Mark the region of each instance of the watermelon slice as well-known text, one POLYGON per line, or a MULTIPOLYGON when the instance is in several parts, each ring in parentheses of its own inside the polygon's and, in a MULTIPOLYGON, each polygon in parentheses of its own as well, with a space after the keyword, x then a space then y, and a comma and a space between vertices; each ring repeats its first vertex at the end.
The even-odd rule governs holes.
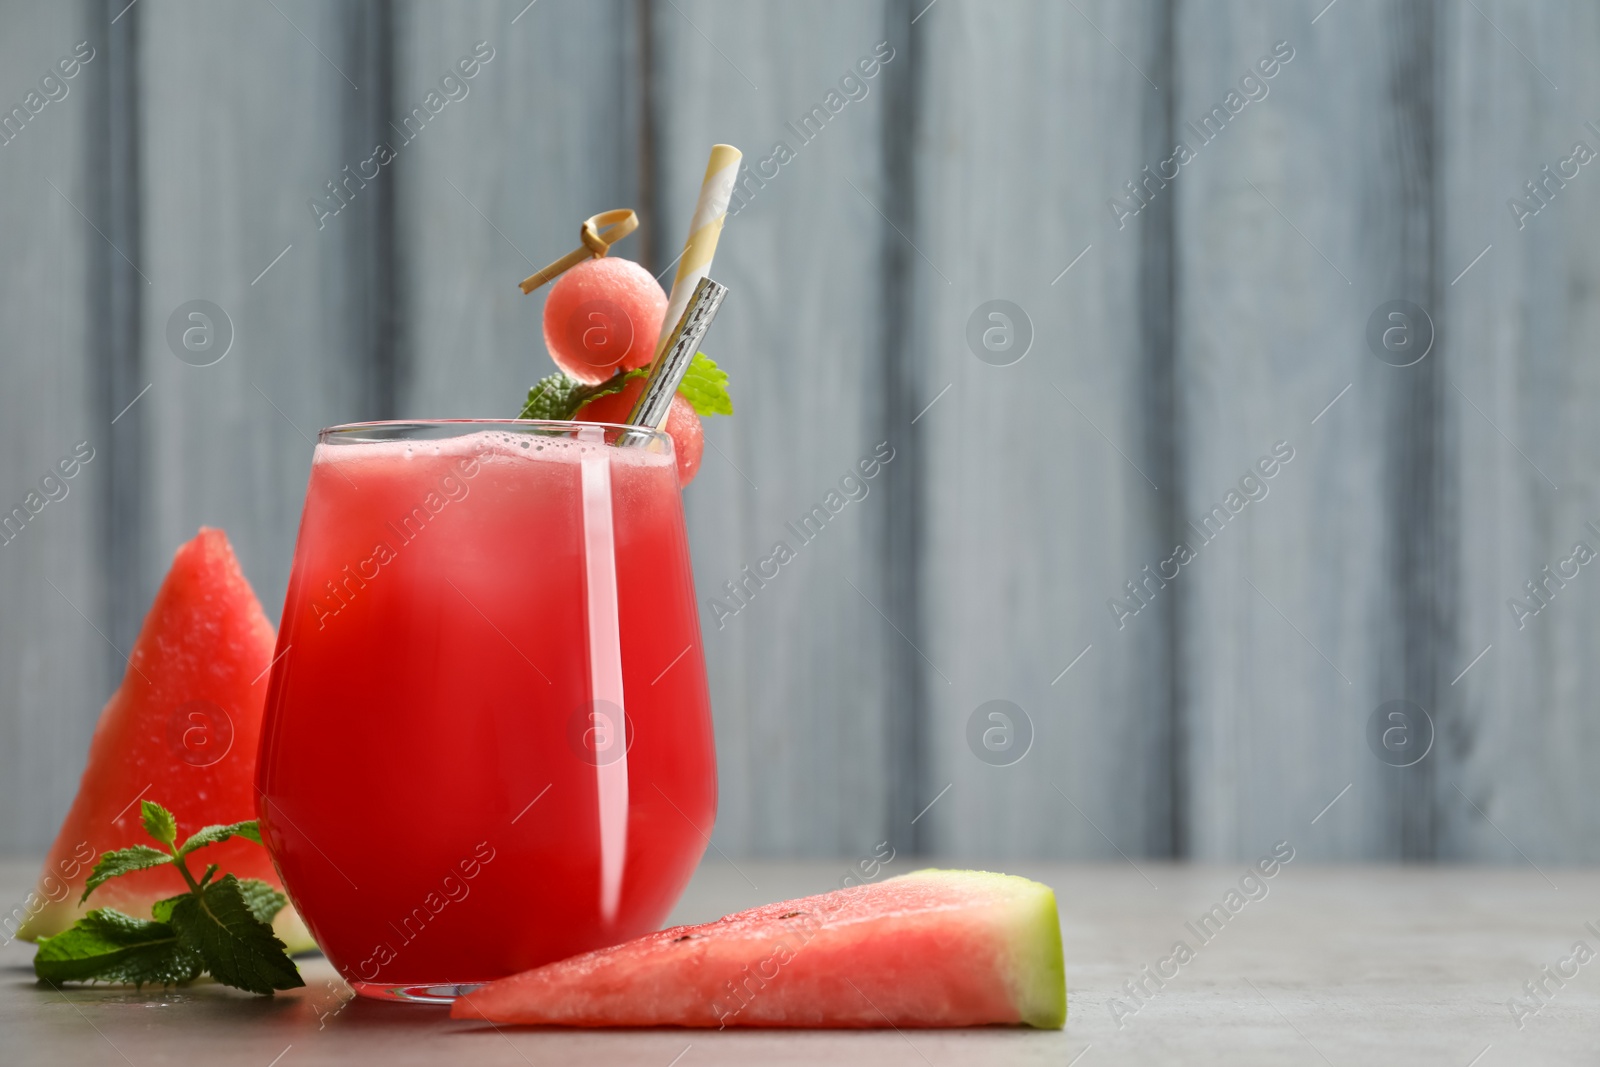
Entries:
MULTIPOLYGON (((84 884, 100 852, 150 842, 141 825, 140 799, 155 800, 172 811, 182 832, 255 818, 254 773, 275 635, 221 530, 202 528, 197 537, 180 547, 131 651, 127 673, 100 715, 78 793, 48 857, 33 899, 35 910, 17 933, 28 941, 61 932, 91 908, 108 906, 138 918, 150 918, 152 903, 187 889, 178 870, 168 865, 111 879, 80 904, 84 884)), ((239 837, 207 848, 203 859, 225 872, 282 886, 265 848, 239 837)), ((316 947, 291 905, 278 913, 274 929, 292 952, 316 947)))
POLYGON ((496 981, 454 1001, 451 1016, 512 1024, 594 1027, 628 1026, 870 1028, 952 1027, 1019 1023, 1041 1028, 1061 1028, 1067 1017, 1063 957, 1054 893, 1047 886, 1019 877, 975 871, 924 870, 879 882, 750 909, 704 925, 675 927, 496 981))

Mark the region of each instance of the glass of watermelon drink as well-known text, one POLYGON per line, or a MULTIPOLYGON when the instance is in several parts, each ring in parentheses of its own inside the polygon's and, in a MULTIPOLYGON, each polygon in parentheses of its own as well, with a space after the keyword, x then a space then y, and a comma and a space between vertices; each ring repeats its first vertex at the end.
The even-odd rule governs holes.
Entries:
POLYGON ((519 420, 358 424, 323 430, 316 448, 270 683, 257 775, 262 832, 288 893, 326 955, 360 994, 395 999, 447 1001, 465 988, 645 933, 665 919, 703 853, 715 818, 716 780, 709 702, 674 455, 667 434, 619 426, 519 420))

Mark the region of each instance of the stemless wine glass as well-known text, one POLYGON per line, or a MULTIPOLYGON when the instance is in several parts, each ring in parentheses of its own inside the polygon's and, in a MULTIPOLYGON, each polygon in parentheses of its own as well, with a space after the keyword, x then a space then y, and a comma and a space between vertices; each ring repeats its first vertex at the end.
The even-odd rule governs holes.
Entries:
POLYGON ((642 934, 662 922, 703 854, 715 816, 716 780, 709 703, 675 461, 668 435, 629 427, 513 420, 360 423, 323 430, 316 446, 268 696, 258 771, 262 833, 293 902, 327 956, 360 994, 396 999, 446 1001, 479 983, 642 934))

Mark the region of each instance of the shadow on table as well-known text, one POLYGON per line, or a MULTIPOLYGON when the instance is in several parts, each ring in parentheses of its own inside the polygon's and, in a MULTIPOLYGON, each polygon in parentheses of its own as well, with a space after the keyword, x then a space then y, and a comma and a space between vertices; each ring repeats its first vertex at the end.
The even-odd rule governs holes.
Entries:
POLYGON ((30 968, 10 965, 3 968, 5 986, 18 997, 35 996, 43 1003, 65 1001, 77 1006, 113 1006, 190 1005, 208 1015, 225 1012, 227 1018, 257 1021, 288 1018, 307 1013, 307 1007, 297 995, 298 990, 271 996, 261 996, 230 988, 205 977, 183 986, 172 987, 117 985, 94 983, 65 983, 58 985, 37 980, 30 968))

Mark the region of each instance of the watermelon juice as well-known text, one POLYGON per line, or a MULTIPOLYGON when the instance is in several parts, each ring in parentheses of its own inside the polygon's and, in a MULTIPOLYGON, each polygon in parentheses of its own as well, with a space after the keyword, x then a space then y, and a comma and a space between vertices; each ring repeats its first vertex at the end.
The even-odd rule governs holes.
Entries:
POLYGON ((667 435, 580 424, 509 421, 369 424, 325 430, 316 448, 270 683, 258 771, 260 825, 288 893, 330 961, 363 994, 441 1000, 468 986, 646 933, 664 920, 704 851, 714 822, 716 785, 709 701, 674 457, 667 435))

